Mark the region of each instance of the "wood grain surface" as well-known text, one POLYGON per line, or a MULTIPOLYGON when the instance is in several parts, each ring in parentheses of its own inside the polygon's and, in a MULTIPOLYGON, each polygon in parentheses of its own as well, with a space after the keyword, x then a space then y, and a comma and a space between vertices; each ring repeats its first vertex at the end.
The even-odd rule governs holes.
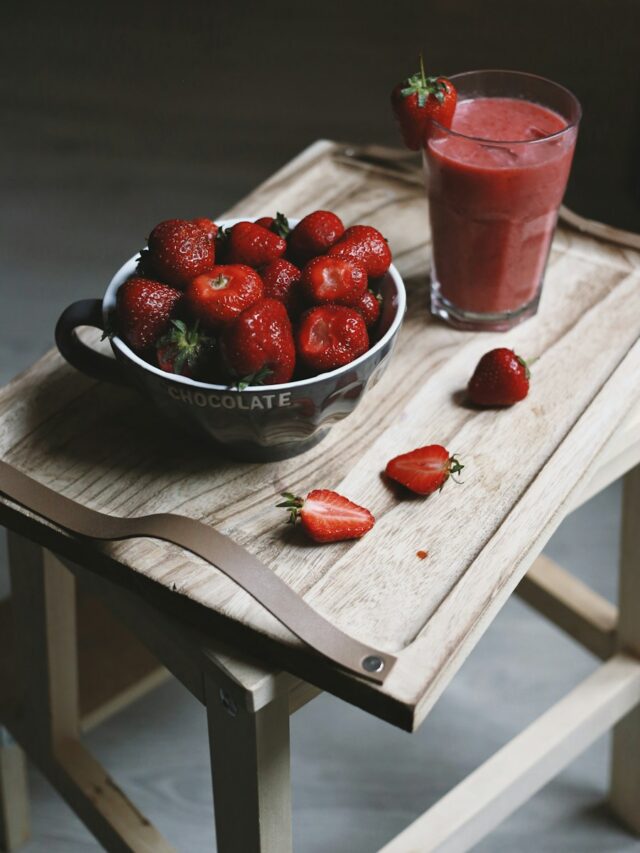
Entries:
MULTIPOLYGON (((427 311, 428 228, 426 200, 420 186, 388 172, 351 167, 333 143, 316 143, 227 214, 251 217, 279 210, 296 217, 318 207, 335 209, 348 223, 365 222, 383 230, 408 288, 409 309, 391 367, 353 415, 335 426, 323 442, 303 456, 279 463, 241 465, 182 438, 133 392, 97 384, 74 372, 51 352, 0 393, 0 452, 3 458, 58 491, 93 508, 123 516, 172 510, 208 522, 256 554, 322 613, 357 638, 398 654, 400 660, 382 690, 339 672, 301 646, 276 621, 214 569, 165 544, 146 540, 105 546, 79 542, 48 528, 5 502, 0 520, 134 587, 141 575, 173 591, 176 604, 190 601, 205 606, 211 627, 247 650, 408 729, 418 725, 565 514, 574 491, 587 482, 610 435, 640 395, 640 253, 563 228, 555 237, 539 315, 506 335, 457 332, 431 320, 427 311), (377 526, 359 542, 318 547, 307 544, 298 531, 283 526, 284 514, 273 506, 282 489, 304 493, 315 487, 333 487, 373 510, 377 526), (528 401, 506 411, 476 411, 465 406, 460 395, 481 353, 495 345, 509 345, 536 362, 528 401), (462 486, 451 484, 428 500, 401 497, 379 476, 389 456, 435 441, 458 453, 466 465, 462 486), (427 560, 417 559, 418 549, 429 551, 427 560)), ((93 292, 77 296, 98 296, 106 283, 96 282, 93 292)))

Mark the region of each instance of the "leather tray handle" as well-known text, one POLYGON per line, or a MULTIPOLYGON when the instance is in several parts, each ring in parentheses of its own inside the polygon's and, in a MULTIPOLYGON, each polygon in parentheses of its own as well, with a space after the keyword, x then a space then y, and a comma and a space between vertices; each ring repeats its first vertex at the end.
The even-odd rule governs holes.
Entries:
POLYGON ((248 593, 296 636, 317 652, 341 667, 363 678, 380 684, 384 682, 396 661, 394 656, 370 647, 341 631, 304 601, 299 595, 263 563, 230 538, 203 523, 185 516, 165 513, 136 517, 116 517, 93 510, 57 493, 0 459, 0 493, 23 507, 72 533, 98 540, 120 540, 139 537, 160 539, 177 545, 209 562, 248 593))
POLYGON ((105 331, 102 313, 102 301, 98 299, 85 299, 73 303, 64 310, 58 319, 55 330, 55 342, 60 353, 71 366, 93 378, 118 384, 127 384, 123 372, 115 359, 93 349, 81 341, 76 332, 78 326, 92 326, 105 331))

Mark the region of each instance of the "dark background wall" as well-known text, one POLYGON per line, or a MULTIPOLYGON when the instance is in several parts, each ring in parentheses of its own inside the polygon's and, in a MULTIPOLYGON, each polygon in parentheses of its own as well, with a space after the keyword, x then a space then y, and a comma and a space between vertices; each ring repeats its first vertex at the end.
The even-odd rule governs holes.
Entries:
POLYGON ((30 313, 30 330, 6 315, 0 320, 0 366, 7 365, 9 351, 21 365, 49 344, 54 317, 69 299, 100 293, 115 266, 137 248, 155 222, 170 216, 216 214, 317 137, 398 144, 387 102, 392 83, 415 69, 417 52, 423 49, 430 70, 447 73, 481 67, 508 67, 538 72, 565 84, 581 98, 585 115, 567 202, 582 214, 640 231, 640 73, 640 3, 636 0, 433 0, 429 2, 262 2, 86 2, 4 4, 0 32, 0 96, 2 108, 0 225, 3 287, 17 291, 18 309, 30 313))

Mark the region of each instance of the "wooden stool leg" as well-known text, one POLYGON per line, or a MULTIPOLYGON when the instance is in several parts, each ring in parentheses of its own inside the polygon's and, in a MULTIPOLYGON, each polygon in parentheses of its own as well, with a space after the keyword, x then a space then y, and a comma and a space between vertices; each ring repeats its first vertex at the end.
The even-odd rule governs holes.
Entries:
MULTIPOLYGON (((625 475, 623 490, 622 525, 620 564, 619 612, 619 641, 622 648, 640 658, 640 465, 625 475)), ((611 803, 614 810, 629 828, 640 835, 640 706, 636 706, 614 729, 612 755, 611 792, 611 803)))
POLYGON ((7 851, 14 851, 29 838, 29 803, 25 757, 23 752, 4 728, 0 726, 0 849, 7 851))
POLYGON ((247 711, 244 705, 212 682, 206 684, 206 693, 214 798, 217 846, 219 853, 288 853, 292 850, 291 829, 291 806, 288 696, 281 697, 254 714, 247 711))

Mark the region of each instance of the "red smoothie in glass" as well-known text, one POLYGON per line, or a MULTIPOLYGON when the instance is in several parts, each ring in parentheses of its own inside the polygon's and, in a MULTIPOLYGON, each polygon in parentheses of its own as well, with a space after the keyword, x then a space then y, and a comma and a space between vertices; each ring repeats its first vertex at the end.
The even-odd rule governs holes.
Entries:
POLYGON ((433 246, 433 274, 443 298, 463 311, 485 314, 516 311, 534 300, 539 292, 559 206, 566 186, 576 140, 576 132, 552 136, 567 127, 565 119, 550 109, 526 100, 498 97, 478 97, 460 101, 456 108, 451 133, 436 130, 425 149, 427 179, 433 246))

